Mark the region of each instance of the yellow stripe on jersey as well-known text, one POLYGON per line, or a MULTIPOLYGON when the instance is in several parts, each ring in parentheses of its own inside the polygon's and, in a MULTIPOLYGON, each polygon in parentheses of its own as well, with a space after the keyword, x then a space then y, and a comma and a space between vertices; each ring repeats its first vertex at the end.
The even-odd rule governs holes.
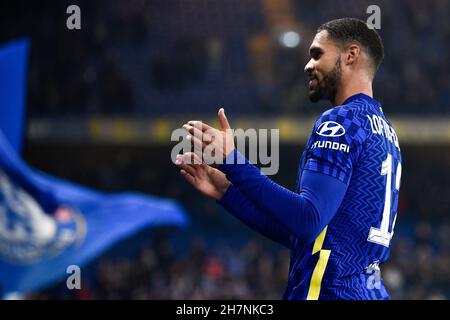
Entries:
POLYGON ((319 260, 314 270, 312 275, 310 287, 308 293, 307 300, 318 300, 320 293, 322 279, 328 262, 331 251, 332 250, 321 250, 319 260))
POLYGON ((314 245, 313 249, 312 254, 314 254, 320 251, 322 248, 325 238, 326 233, 327 231, 327 227, 328 227, 327 225, 324 229, 316 239, 314 245))
POLYGON ((325 238, 327 230, 326 226, 321 233, 316 239, 313 249, 312 254, 319 252, 319 259, 313 272, 311 280, 310 286, 307 297, 307 300, 318 300, 320 293, 321 285, 324 273, 332 250, 326 250, 322 248, 325 238))

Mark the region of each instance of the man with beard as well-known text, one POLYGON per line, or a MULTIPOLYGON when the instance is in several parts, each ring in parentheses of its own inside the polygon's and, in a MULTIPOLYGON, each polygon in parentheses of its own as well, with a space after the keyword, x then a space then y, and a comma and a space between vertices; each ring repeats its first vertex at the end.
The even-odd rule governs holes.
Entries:
POLYGON ((298 175, 296 192, 292 192, 276 184, 245 159, 235 148, 229 124, 223 109, 219 110, 220 131, 198 121, 191 121, 182 126, 190 132, 189 140, 200 148, 212 147, 225 162, 214 168, 204 164, 189 164, 195 154, 187 153, 177 158, 177 163, 181 168, 181 174, 199 191, 216 200, 235 216, 254 229, 289 248, 291 258, 288 284, 284 299, 390 299, 380 275, 380 265, 388 259, 396 216, 401 174, 401 153, 396 133, 383 114, 380 103, 373 98, 372 82, 384 55, 382 42, 377 32, 358 19, 345 18, 328 22, 320 27, 310 47, 310 60, 304 68, 309 77, 309 94, 311 101, 328 100, 335 106, 323 113, 316 122, 301 159, 298 175))

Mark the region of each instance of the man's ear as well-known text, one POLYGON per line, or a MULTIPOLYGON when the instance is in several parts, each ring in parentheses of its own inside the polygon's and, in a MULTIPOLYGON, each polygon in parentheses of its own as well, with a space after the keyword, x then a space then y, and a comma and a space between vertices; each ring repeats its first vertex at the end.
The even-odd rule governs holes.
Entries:
POLYGON ((344 52, 344 63, 347 65, 352 65, 356 63, 360 57, 362 53, 361 51, 361 47, 358 45, 353 43, 353 44, 348 45, 344 52))

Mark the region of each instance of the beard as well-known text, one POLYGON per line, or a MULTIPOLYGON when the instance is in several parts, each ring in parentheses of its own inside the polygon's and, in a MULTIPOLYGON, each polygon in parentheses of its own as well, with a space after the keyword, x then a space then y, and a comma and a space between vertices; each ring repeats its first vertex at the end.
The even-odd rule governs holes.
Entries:
POLYGON ((333 69, 329 73, 325 75, 322 81, 318 82, 314 89, 310 89, 309 93, 309 97, 310 101, 314 103, 324 99, 329 100, 333 102, 336 96, 338 85, 340 81, 341 77, 341 63, 339 58, 336 63, 333 69))

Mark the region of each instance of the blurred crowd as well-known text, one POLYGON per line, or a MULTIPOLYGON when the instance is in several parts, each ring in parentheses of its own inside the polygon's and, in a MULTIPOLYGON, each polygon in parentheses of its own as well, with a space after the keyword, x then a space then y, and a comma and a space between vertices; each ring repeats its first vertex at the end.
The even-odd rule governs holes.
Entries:
MULTIPOLYGON (((371 0, 355 1, 299 1, 225 0, 217 1, 167 0, 122 0, 77 1, 82 13, 82 31, 69 31, 66 27, 68 1, 18 1, 0 4, 0 42, 28 35, 31 40, 31 56, 28 106, 32 116, 85 116, 94 114, 143 115, 152 116, 177 113, 210 113, 222 104, 235 113, 269 113, 316 112, 307 97, 303 67, 307 60, 307 49, 317 27, 328 20, 345 16, 368 19, 367 6, 374 4, 371 0), (281 46, 278 40, 279 33, 293 29, 302 37, 299 47, 288 49, 281 46)), ((376 2, 381 10, 381 33, 386 47, 386 58, 375 82, 376 97, 382 100, 388 113, 448 113, 450 109, 449 47, 450 39, 449 4, 447 0, 414 1, 406 0, 394 1, 381 0, 376 2)))
POLYGON ((197 300, 208 299, 280 299, 287 280, 288 252, 284 250, 271 252, 269 247, 264 247, 260 239, 254 239, 237 248, 222 244, 211 248, 207 248, 204 240, 197 238, 186 253, 177 257, 171 249, 170 244, 164 242, 145 247, 138 260, 124 260, 117 264, 111 261, 102 261, 97 270, 97 297, 103 299, 193 299, 197 300))
POLYGON ((438 225, 425 221, 412 221, 409 232, 404 229, 408 229, 408 225, 401 226, 397 228, 393 240, 393 245, 390 259, 382 269, 383 278, 393 299, 450 299, 450 277, 449 273, 450 259, 450 226, 449 222, 438 225))

